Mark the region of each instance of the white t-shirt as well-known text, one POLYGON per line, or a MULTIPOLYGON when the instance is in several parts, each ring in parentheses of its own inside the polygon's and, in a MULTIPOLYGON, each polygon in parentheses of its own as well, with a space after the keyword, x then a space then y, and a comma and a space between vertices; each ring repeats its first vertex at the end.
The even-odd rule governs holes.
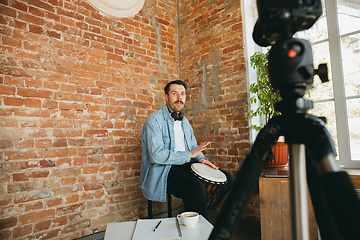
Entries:
POLYGON ((175 146, 175 151, 185 151, 185 143, 184 134, 182 126, 182 121, 174 121, 174 128, 175 146))

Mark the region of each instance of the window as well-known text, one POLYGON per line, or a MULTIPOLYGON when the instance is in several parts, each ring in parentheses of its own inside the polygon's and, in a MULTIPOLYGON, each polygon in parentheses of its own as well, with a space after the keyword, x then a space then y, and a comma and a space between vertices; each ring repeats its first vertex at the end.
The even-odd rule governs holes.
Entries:
MULTIPOLYGON (((314 101, 315 105, 314 109, 309 110, 309 113, 319 116, 325 116, 327 119, 327 127, 333 139, 338 155, 339 164, 347 168, 360 168, 360 0, 322 0, 323 13, 313 27, 305 31, 299 32, 294 36, 309 40, 312 44, 315 69, 321 63, 328 63, 330 81, 327 83, 321 83, 317 75, 314 79, 314 87, 310 92, 310 99, 314 101), (327 16, 333 16, 328 19, 327 16)), ((256 8, 256 1, 252 1, 251 6, 256 8)), ((253 17, 255 23, 257 16, 256 10, 253 17)), ((248 56, 251 56, 253 52, 248 49, 248 56)), ((246 31, 251 31, 247 26, 246 31)), ((246 15, 245 20, 250 19, 246 15)), ((252 79, 250 75, 248 79, 252 79)))

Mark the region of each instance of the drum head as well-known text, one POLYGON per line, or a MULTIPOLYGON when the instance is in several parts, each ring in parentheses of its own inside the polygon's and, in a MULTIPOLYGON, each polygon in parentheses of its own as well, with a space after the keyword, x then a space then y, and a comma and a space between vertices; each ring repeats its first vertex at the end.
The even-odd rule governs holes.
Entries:
POLYGON ((225 182, 227 181, 226 176, 224 173, 219 170, 216 170, 209 166, 205 164, 199 163, 193 163, 191 166, 191 168, 194 172, 195 173, 204 178, 210 180, 214 182, 218 182, 220 183, 225 182))

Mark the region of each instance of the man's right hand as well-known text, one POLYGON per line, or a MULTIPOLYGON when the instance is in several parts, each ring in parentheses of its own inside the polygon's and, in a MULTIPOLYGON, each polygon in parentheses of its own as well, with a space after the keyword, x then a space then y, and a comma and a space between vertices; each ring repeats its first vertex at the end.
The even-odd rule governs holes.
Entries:
POLYGON ((207 146, 211 143, 209 142, 204 142, 206 143, 202 143, 192 150, 190 152, 190 156, 191 158, 195 158, 199 153, 207 149, 207 146))

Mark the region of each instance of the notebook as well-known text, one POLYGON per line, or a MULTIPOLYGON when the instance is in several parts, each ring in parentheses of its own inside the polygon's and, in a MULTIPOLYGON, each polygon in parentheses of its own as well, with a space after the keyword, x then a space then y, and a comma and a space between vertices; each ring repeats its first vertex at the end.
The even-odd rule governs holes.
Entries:
POLYGON ((277 169, 266 169, 265 172, 265 177, 288 177, 289 175, 289 170, 287 169, 275 170, 277 169))
POLYGON ((171 218, 151 219, 141 219, 137 220, 137 221, 132 240, 174 240, 181 239, 181 234, 179 226, 176 221, 175 217, 171 218), (161 224, 157 228, 155 232, 154 228, 158 225, 161 220, 161 224))

